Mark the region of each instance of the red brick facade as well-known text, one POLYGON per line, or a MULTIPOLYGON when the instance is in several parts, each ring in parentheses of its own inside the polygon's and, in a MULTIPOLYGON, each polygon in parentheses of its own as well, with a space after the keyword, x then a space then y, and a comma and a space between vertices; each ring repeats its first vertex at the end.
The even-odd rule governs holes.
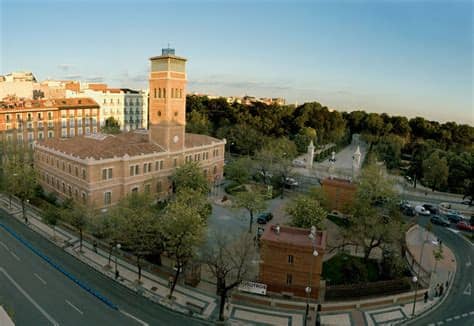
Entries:
POLYGON ((322 189, 327 199, 327 201, 331 211, 334 210, 344 213, 348 213, 350 206, 353 202, 357 188, 356 184, 348 180, 333 178, 327 178, 322 181, 322 189))
POLYGON ((322 270, 322 263, 325 250, 326 234, 323 230, 316 232, 316 238, 313 242, 309 237, 311 230, 284 226, 279 227, 279 233, 275 225, 268 225, 265 230, 260 240, 261 247, 260 252, 261 261, 260 263, 259 278, 261 283, 267 284, 268 291, 304 297, 306 295, 305 288, 311 285, 311 297, 315 299, 319 298, 319 292, 320 278, 322 270), (314 248, 319 255, 313 256, 314 248))

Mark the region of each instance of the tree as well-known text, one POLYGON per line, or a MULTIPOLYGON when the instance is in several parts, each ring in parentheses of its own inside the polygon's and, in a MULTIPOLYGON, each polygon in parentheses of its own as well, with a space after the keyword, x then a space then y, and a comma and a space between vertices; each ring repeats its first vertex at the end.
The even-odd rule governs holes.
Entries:
POLYGON ((75 202, 70 202, 65 209, 65 214, 67 222, 72 226, 77 229, 79 233, 79 237, 80 245, 79 249, 82 253, 83 239, 83 233, 86 228, 89 224, 94 218, 94 211, 89 207, 79 203, 75 202))
POLYGON ((56 237, 56 227, 58 223, 61 218, 61 213, 59 209, 51 205, 44 211, 42 218, 43 221, 53 229, 53 239, 57 238, 56 237))
POLYGON ((296 146, 299 153, 305 153, 307 152, 307 148, 311 141, 313 141, 313 143, 316 143, 316 138, 317 134, 315 129, 308 127, 303 127, 305 128, 301 128, 297 135, 294 137, 294 141, 296 146))
POLYGON ((187 114, 186 132, 192 133, 209 135, 211 130, 212 126, 207 116, 203 113, 197 111, 193 111, 187 114))
POLYGON ((174 192, 178 192, 182 189, 188 188, 191 189, 196 190, 206 195, 210 190, 208 181, 205 176, 201 168, 197 162, 189 162, 177 168, 171 178, 172 179, 174 192))
POLYGON ((308 195, 299 195, 286 205, 286 212, 292 217, 290 222, 292 226, 303 228, 311 228, 311 226, 316 226, 318 229, 322 227, 322 223, 327 215, 327 211, 321 207, 319 202, 312 196, 308 195))
POLYGON ((442 187, 446 185, 448 178, 449 170, 446 157, 440 157, 439 151, 433 151, 423 162, 423 173, 425 182, 431 187, 433 191, 442 187))
POLYGON ((397 208, 398 199, 393 190, 393 183, 384 176, 380 167, 372 163, 363 170, 360 179, 360 183, 356 195, 352 209, 352 219, 349 227, 343 230, 345 239, 350 239, 350 243, 363 248, 365 262, 367 262, 373 249, 384 247, 388 245, 393 246, 400 244, 403 236, 404 225, 397 208))
POLYGON ((102 132, 108 134, 117 134, 121 132, 120 127, 120 123, 114 117, 110 117, 105 120, 105 124, 104 125, 101 129, 102 132))
POLYGON ((141 272, 142 268, 141 261, 144 256, 151 254, 161 239, 159 229, 160 220, 152 206, 152 199, 145 193, 132 193, 120 201, 110 214, 117 218, 118 230, 118 235, 117 240, 122 242, 121 244, 135 256, 136 260, 136 264, 138 271, 138 282, 141 282, 141 272))
POLYGON ((247 157, 242 157, 232 161, 225 165, 225 171, 226 179, 234 181, 240 184, 244 184, 250 179, 250 175, 252 168, 253 163, 251 159, 247 157))
POLYGON ((201 260, 209 269, 211 274, 216 278, 217 284, 217 294, 220 298, 219 309, 219 320, 224 321, 224 309, 226 300, 230 291, 237 286, 244 280, 249 277, 254 267, 253 260, 255 253, 253 242, 249 234, 244 233, 237 237, 230 237, 224 233, 215 234, 201 252, 201 260))
POLYGON ((265 209, 266 205, 264 200, 264 196, 260 192, 250 189, 248 191, 238 192, 235 197, 233 206, 236 208, 244 208, 248 211, 250 216, 249 225, 249 233, 251 233, 254 218, 254 214, 259 212, 265 209))
POLYGON ((169 257, 175 261, 175 274, 170 289, 169 298, 171 299, 179 276, 188 263, 195 257, 198 246, 203 242, 205 227, 205 218, 199 210, 195 206, 191 205, 184 201, 180 200, 183 197, 177 196, 174 200, 170 202, 166 208, 160 225, 160 229, 164 242, 164 247, 169 257))
POLYGON ((25 209, 25 204, 29 199, 33 197, 37 183, 36 178, 36 173, 30 160, 25 155, 25 153, 17 152, 12 154, 8 159, 7 167, 8 174, 6 183, 9 194, 16 196, 20 199, 22 208, 22 214, 26 224, 28 220, 25 209))
POLYGON ((110 213, 111 211, 107 212, 103 217, 98 218, 91 221, 91 231, 93 235, 99 239, 106 241, 108 245, 108 262, 107 267, 111 267, 111 261, 113 249, 114 249, 119 241, 120 234, 119 229, 120 218, 114 213, 116 211, 112 208, 112 214, 110 213))

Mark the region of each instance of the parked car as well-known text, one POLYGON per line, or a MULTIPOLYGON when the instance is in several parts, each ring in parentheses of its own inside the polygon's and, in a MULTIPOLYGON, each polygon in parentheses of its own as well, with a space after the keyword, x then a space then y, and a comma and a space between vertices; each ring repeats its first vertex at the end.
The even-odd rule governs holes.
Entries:
POLYGON ((429 204, 423 204, 422 206, 427 210, 431 213, 429 214, 439 214, 439 210, 435 205, 429 204))
POLYGON ((433 224, 437 224, 443 226, 450 226, 450 222, 445 218, 439 215, 432 215, 430 219, 430 220, 433 224))
POLYGON ((286 178, 285 179, 285 184, 286 186, 295 187, 299 186, 299 184, 294 178, 288 177, 286 178))
POLYGON ((470 223, 466 221, 461 221, 456 224, 456 225, 458 229, 470 232, 474 232, 474 225, 470 225, 470 223))
POLYGON ((292 162, 293 166, 298 167, 304 167, 306 166, 306 162, 304 160, 298 159, 294 159, 292 162))
POLYGON ((404 215, 411 216, 416 216, 416 212, 414 208, 412 206, 408 205, 409 206, 406 206, 402 208, 402 212, 404 215))
POLYGON ((270 212, 265 212, 263 213, 262 213, 258 216, 257 221, 258 224, 265 224, 273 218, 273 214, 270 212))
POLYGON ((415 205, 415 210, 418 215, 428 216, 430 215, 430 211, 425 209, 422 205, 417 205, 416 207, 415 205))
POLYGON ((445 216, 449 221, 453 223, 457 223, 464 220, 464 217, 461 215, 457 213, 455 213, 449 212, 451 213, 446 213, 445 216))

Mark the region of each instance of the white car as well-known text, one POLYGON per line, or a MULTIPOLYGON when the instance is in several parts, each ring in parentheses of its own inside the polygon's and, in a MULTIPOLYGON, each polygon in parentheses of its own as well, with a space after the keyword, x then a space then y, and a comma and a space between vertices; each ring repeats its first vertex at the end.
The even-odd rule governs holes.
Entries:
POLYGON ((296 187, 300 184, 293 178, 289 177, 288 177, 285 179, 285 183, 287 186, 296 187))
POLYGON ((416 206, 415 207, 415 212, 419 215, 428 216, 430 215, 430 211, 425 209, 422 205, 418 205, 416 206))
POLYGON ((306 162, 302 160, 298 159, 294 159, 296 160, 293 160, 292 164, 294 165, 292 166, 299 167, 304 167, 306 166, 306 162))

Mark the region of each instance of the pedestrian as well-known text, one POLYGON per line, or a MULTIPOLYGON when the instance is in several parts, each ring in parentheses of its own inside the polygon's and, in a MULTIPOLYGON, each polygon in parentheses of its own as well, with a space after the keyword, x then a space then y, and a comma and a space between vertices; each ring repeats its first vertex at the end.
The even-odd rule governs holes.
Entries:
POLYGON ((449 284, 448 279, 445 283, 445 288, 447 289, 449 284))
POLYGON ((428 297, 428 292, 427 290, 424 294, 424 303, 427 303, 428 297))
POLYGON ((97 243, 94 239, 93 244, 93 248, 95 253, 98 253, 97 247, 97 243))
POLYGON ((115 279, 118 279, 119 277, 119 272, 117 269, 115 272, 115 279))
POLYGON ((168 287, 171 288, 173 283, 173 278, 171 275, 168 280, 168 287))
POLYGON ((442 240, 439 240, 439 245, 441 249, 442 246, 442 240))
POLYGON ((435 288, 435 297, 438 297, 439 295, 439 284, 437 284, 435 288))
POLYGON ((439 290, 439 296, 441 297, 443 293, 444 288, 442 283, 439 290))

